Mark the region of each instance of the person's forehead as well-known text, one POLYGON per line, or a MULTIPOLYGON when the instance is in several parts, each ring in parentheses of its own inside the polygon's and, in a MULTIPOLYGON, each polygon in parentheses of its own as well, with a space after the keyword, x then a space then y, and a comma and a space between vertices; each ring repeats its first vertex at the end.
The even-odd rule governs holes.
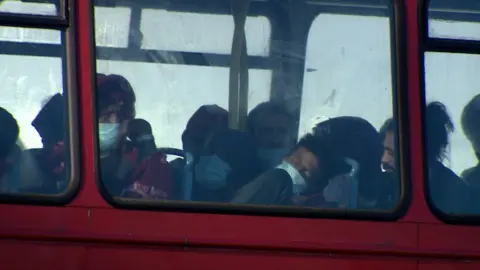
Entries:
POLYGON ((386 146, 391 147, 389 148, 393 148, 395 147, 394 140, 394 133, 392 132, 387 132, 383 141, 383 145, 386 146))

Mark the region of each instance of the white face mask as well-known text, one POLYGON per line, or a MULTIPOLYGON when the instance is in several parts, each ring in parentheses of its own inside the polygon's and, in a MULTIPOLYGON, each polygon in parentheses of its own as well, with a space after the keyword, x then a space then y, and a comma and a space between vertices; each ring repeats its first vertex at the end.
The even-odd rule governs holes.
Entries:
POLYGON ((211 190, 215 190, 224 187, 226 184, 228 174, 231 170, 230 166, 219 157, 216 155, 211 156, 201 156, 198 162, 195 166, 195 180, 199 183, 204 187, 211 190))
POLYGON ((283 161, 277 168, 277 169, 281 169, 287 172, 291 178, 292 180, 293 186, 292 190, 295 195, 297 195, 303 192, 307 189, 307 183, 302 175, 297 171, 295 167, 294 167, 289 163, 285 161, 283 161))
POLYGON ((288 149, 284 148, 262 148, 257 151, 258 156, 262 162, 265 167, 271 168, 282 163, 282 159, 289 153, 288 149))
POLYGON ((327 202, 331 202, 336 203, 342 208, 356 209, 358 204, 358 194, 359 192, 357 175, 359 170, 359 164, 355 160, 348 158, 344 161, 352 167, 351 171, 347 174, 339 175, 329 180, 328 185, 324 188, 323 193, 324 197, 327 202))
POLYGON ((98 129, 99 141, 100 151, 101 153, 105 153, 112 150, 115 146, 117 139, 119 133, 120 125, 119 123, 99 123, 99 131, 98 129))

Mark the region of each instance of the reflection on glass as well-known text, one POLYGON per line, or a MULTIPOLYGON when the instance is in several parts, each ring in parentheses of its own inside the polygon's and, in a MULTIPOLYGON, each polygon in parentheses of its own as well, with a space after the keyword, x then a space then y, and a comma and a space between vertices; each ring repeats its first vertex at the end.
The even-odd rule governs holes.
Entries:
MULTIPOLYGON (((14 194, 25 193, 48 194, 57 194, 63 192, 69 184, 69 164, 68 145, 65 141, 66 124, 65 103, 63 93, 63 82, 62 59, 42 56, 24 56, 20 50, 14 55, 0 54, 0 79, 2 83, 2 91, 0 103, 1 111, 0 115, 3 131, 0 140, 0 193, 14 194)), ((41 29, 37 30, 9 27, 2 27, 0 31, 4 34, 1 39, 12 42, 47 43, 57 43, 60 35, 59 31, 41 29), (24 38, 18 36, 19 33, 30 33, 24 38)))
MULTIPOLYGON (((108 43, 97 37, 97 44, 105 53, 97 56, 97 97, 98 133, 101 179, 110 196, 156 200, 178 200, 259 205, 288 205, 321 208, 392 210, 400 200, 396 120, 392 108, 390 29, 388 17, 323 14, 312 18, 312 26, 292 21, 291 28, 301 33, 308 33, 308 42, 290 40, 291 36, 279 32, 288 30, 268 20, 266 16, 247 16, 245 29, 248 59, 274 60, 276 69, 249 68, 247 103, 246 127, 243 131, 230 129, 229 92, 229 69, 221 64, 206 65, 182 61, 180 52, 208 53, 229 61, 234 27, 232 14, 215 14, 216 10, 208 11, 180 6, 170 3, 166 11, 164 5, 141 7, 134 1, 121 1, 122 7, 109 8, 108 15, 96 12, 97 36, 99 31, 113 39, 123 39, 114 46, 136 45, 124 50, 110 50, 108 43), (283 64, 292 64, 292 57, 297 63, 305 61, 303 90, 294 83, 303 72, 283 64), (162 50, 162 62, 145 56, 154 50, 162 50), (124 11, 142 8, 140 19, 124 11), (285 39, 272 41, 273 32, 285 39), (98 29, 99 23, 116 27, 98 29), (379 131, 387 118, 389 124, 379 131), (282 46, 271 51, 272 44, 282 46)), ((287 13, 295 8, 287 0, 282 6, 287 13)), ((271 8, 271 3, 262 1, 260 10, 271 8)))

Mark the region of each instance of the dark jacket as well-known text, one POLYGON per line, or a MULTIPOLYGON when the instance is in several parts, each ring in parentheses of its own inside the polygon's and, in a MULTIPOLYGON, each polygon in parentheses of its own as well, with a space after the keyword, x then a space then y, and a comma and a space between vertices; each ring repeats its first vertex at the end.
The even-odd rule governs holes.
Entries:
POLYGON ((239 189, 231 203, 244 204, 269 205, 291 205, 292 201, 293 183, 291 178, 286 171, 279 169, 273 169, 264 173, 246 185, 239 189))

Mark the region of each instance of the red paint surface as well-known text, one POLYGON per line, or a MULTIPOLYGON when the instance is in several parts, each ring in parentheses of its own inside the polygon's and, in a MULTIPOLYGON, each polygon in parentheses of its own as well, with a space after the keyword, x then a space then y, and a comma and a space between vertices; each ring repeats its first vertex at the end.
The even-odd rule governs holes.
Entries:
MULTIPOLYGON (((420 134, 421 123, 420 112, 420 79, 418 75, 417 0, 406 0, 407 11, 408 53, 408 88, 400 91, 409 91, 410 139, 413 194, 409 211, 399 222, 370 222, 323 219, 284 218, 143 211, 132 211, 114 209, 107 204, 98 192, 95 182, 94 140, 93 119, 91 37, 89 27, 79 27, 78 31, 79 77, 81 112, 81 138, 82 152, 81 169, 82 188, 75 200, 67 207, 51 207, 0 205, 0 216, 4 217, 0 225, 0 255, 1 269, 93 269, 275 269, 365 269, 414 270, 480 269, 480 228, 445 225, 435 219, 427 207, 423 194, 422 142, 420 134)), ((90 10, 88 1, 78 0, 76 4, 79 17, 85 26, 87 14, 90 10)))

